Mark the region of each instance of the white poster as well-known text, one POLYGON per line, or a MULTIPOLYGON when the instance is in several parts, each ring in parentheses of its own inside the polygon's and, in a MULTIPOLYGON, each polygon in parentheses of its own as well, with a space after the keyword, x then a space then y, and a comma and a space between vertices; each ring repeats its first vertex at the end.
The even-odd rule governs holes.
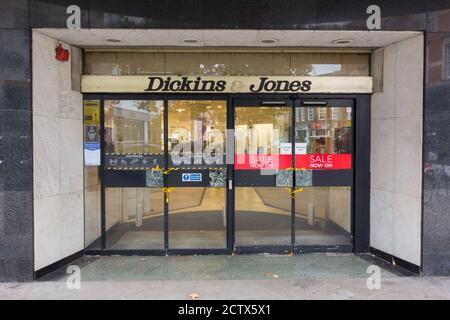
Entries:
POLYGON ((290 155, 292 152, 292 144, 290 143, 281 143, 280 146, 280 154, 283 155, 290 155))
POLYGON ((99 130, 99 126, 91 125, 85 125, 85 131, 84 154, 85 166, 99 166, 101 161, 100 156, 101 151, 100 148, 99 136, 98 132, 99 130))
POLYGON ((307 144, 305 143, 296 143, 295 146, 295 154, 299 154, 299 155, 303 154, 307 154, 307 144))
POLYGON ((100 144, 89 143, 85 143, 84 154, 85 165, 88 166, 99 166, 100 164, 100 144))

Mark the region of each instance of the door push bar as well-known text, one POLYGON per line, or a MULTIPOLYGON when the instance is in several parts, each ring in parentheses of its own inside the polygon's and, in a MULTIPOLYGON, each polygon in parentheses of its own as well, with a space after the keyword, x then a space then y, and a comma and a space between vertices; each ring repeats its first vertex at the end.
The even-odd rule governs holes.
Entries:
POLYGON ((286 102, 284 101, 261 101, 261 105, 286 105, 286 102))
POLYGON ((327 101, 304 101, 303 100, 302 105, 327 105, 327 101))

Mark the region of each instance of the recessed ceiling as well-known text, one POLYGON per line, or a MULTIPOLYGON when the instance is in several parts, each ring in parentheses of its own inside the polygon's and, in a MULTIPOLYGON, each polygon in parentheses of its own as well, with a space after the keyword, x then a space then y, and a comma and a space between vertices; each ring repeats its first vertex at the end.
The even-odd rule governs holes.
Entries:
POLYGON ((84 48, 131 47, 149 48, 154 47, 264 47, 268 48, 285 47, 315 47, 340 48, 344 47, 351 48, 374 48, 381 47, 421 34, 417 32, 373 31, 324 31, 302 30, 184 30, 162 29, 85 29, 79 30, 57 29, 34 29, 37 31, 54 39, 84 48), (351 40, 344 46, 335 42, 340 39, 351 40), (113 43, 107 39, 116 39, 113 43), (186 41, 186 39, 195 39, 195 41, 186 41))

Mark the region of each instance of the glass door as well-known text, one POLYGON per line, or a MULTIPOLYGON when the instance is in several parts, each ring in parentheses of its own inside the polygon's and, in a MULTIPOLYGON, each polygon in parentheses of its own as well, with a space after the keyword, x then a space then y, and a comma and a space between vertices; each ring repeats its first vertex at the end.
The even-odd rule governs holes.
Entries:
POLYGON ((353 174, 353 100, 347 99, 309 100, 234 100, 235 153, 234 158, 234 197, 235 247, 240 248, 251 247, 262 252, 261 247, 272 247, 274 251, 296 250, 301 251, 311 248, 331 247, 352 248, 353 174))
POLYGON ((102 158, 103 166, 102 181, 104 210, 102 219, 103 249, 114 250, 164 250, 164 194, 161 189, 163 185, 162 176, 149 183, 149 173, 153 173, 152 168, 164 165, 163 121, 164 109, 164 100, 119 99, 111 97, 104 100, 103 123, 103 154, 102 158))
POLYGON ((165 97, 158 100, 125 98, 121 96, 105 96, 103 102, 102 169, 102 249, 117 251, 161 251, 185 249, 191 250, 214 249, 227 250, 228 209, 226 205, 227 166, 225 161, 226 147, 227 101, 221 100, 177 100, 165 97))
POLYGON ((252 100, 234 100, 234 117, 235 139, 234 175, 235 183, 234 195, 235 201, 235 247, 283 247, 288 251, 292 244, 291 226, 292 208, 292 199, 291 195, 293 183, 292 176, 292 121, 293 109, 291 100, 270 101, 252 100))
POLYGON ((345 99, 332 99, 322 100, 312 99, 310 100, 296 100, 295 105, 295 183, 297 192, 295 198, 295 245, 299 247, 304 246, 319 246, 352 245, 352 201, 353 167, 353 100, 345 99))
POLYGON ((167 185, 165 189, 168 208, 168 249, 227 249, 227 216, 226 195, 227 175, 225 158, 226 146, 227 102, 222 100, 168 100, 168 119, 167 146, 168 150, 167 185))

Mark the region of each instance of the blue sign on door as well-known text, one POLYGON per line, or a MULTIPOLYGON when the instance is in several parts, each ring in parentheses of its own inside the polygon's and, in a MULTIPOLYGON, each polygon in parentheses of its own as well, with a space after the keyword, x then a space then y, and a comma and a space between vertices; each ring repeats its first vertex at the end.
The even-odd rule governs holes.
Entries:
POLYGON ((183 173, 182 176, 182 182, 201 182, 202 180, 202 174, 200 173, 183 173))

